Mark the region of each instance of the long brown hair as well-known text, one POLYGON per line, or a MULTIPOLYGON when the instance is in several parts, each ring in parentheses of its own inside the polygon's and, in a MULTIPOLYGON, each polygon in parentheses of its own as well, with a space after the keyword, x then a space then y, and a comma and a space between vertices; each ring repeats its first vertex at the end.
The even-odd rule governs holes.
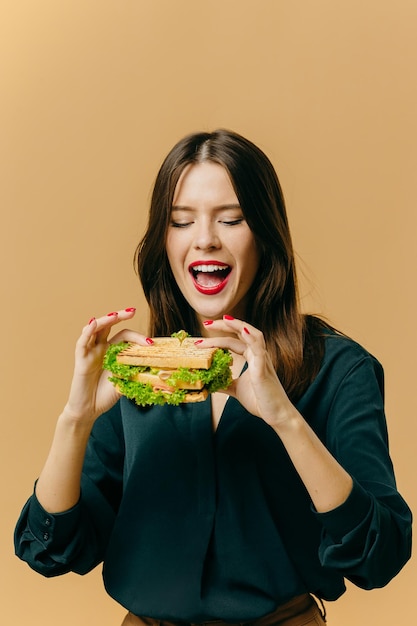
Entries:
POLYGON ((226 130, 218 130, 211 133, 202 132, 189 135, 178 142, 165 158, 156 179, 152 196, 147 230, 135 252, 135 263, 150 309, 150 335, 166 336, 182 328, 194 335, 200 334, 200 324, 195 313, 181 293, 173 276, 166 253, 166 239, 175 189, 182 172, 188 164, 210 161, 221 165, 227 170, 247 223, 253 234, 260 252, 260 267, 256 282, 250 289, 246 320, 261 330, 283 386, 292 399, 298 398, 316 375, 323 353, 322 331, 326 325, 315 317, 301 315, 299 308, 295 261, 283 194, 277 175, 269 159, 256 145, 236 133, 226 130))

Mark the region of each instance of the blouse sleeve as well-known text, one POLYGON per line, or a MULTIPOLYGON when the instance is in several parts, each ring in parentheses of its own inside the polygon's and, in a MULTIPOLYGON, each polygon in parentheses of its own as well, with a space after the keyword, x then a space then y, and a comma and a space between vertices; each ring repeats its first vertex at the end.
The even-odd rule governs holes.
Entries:
POLYGON ((99 418, 94 426, 88 445, 82 478, 80 499, 76 506, 69 510, 58 514, 51 514, 44 510, 34 492, 25 505, 17 522, 14 538, 16 555, 28 564, 31 568, 47 577, 60 575, 72 571, 84 575, 103 560, 104 554, 113 525, 121 495, 123 467, 123 446, 119 404, 99 418))
POLYGON ((342 379, 333 397, 327 427, 327 447, 340 463, 352 476, 354 483, 352 492, 346 501, 336 509, 325 513, 315 513, 323 528, 319 555, 323 565, 338 569, 348 579, 358 586, 367 589, 384 586, 396 575, 411 556, 411 511, 397 490, 392 463, 389 455, 387 430, 384 410, 383 371, 381 366, 372 356, 367 354, 353 365, 342 379))

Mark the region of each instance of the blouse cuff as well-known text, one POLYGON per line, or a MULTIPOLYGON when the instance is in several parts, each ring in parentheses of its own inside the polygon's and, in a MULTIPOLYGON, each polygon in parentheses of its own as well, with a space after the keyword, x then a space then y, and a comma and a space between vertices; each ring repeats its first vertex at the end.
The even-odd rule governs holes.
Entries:
POLYGON ((78 504, 66 511, 52 514, 46 511, 37 498, 35 491, 29 503, 28 520, 28 524, 32 533, 42 544, 47 545, 53 544, 56 547, 68 543, 68 537, 72 537, 75 533, 80 520, 80 505, 78 504))

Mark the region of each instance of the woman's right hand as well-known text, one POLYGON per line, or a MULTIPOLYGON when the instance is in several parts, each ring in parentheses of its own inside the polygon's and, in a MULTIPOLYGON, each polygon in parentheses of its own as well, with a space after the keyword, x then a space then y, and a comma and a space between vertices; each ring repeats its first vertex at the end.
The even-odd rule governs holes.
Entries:
POLYGON ((117 324, 131 319, 135 313, 135 309, 127 308, 90 321, 84 328, 76 344, 74 372, 68 401, 58 420, 50 450, 44 466, 36 485, 36 493, 40 503, 48 512, 55 513, 70 510, 79 501, 81 475, 86 449, 92 426, 98 416, 112 407, 121 395, 108 380, 109 373, 103 370, 103 359, 109 344, 121 341, 131 341, 145 345, 149 343, 144 335, 125 329, 116 334, 109 340, 110 331, 117 324))
POLYGON ((113 384, 108 381, 109 373, 103 370, 102 364, 105 353, 110 343, 116 343, 122 341, 130 341, 145 345, 149 345, 150 340, 143 335, 131 330, 123 329, 109 340, 109 335, 113 327, 117 324, 131 319, 135 314, 135 308, 129 308, 113 312, 98 318, 92 318, 84 328, 76 344, 74 372, 68 400, 64 410, 65 415, 75 421, 92 422, 102 413, 110 409, 121 396, 113 384))

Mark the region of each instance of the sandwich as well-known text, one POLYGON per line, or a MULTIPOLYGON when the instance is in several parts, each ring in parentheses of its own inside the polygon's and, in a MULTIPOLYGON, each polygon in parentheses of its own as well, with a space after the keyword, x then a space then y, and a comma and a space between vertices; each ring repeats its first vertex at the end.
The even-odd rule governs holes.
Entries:
POLYGON ((109 380, 113 383, 121 394, 132 400, 139 406, 153 405, 191 403, 204 401, 210 393, 226 388, 232 383, 232 375, 231 371, 232 357, 229 351, 218 348, 199 348, 195 346, 196 337, 191 337, 184 331, 180 331, 169 337, 157 337, 153 339, 154 344, 147 346, 125 342, 111 344, 104 357, 103 368, 111 373, 109 380))

